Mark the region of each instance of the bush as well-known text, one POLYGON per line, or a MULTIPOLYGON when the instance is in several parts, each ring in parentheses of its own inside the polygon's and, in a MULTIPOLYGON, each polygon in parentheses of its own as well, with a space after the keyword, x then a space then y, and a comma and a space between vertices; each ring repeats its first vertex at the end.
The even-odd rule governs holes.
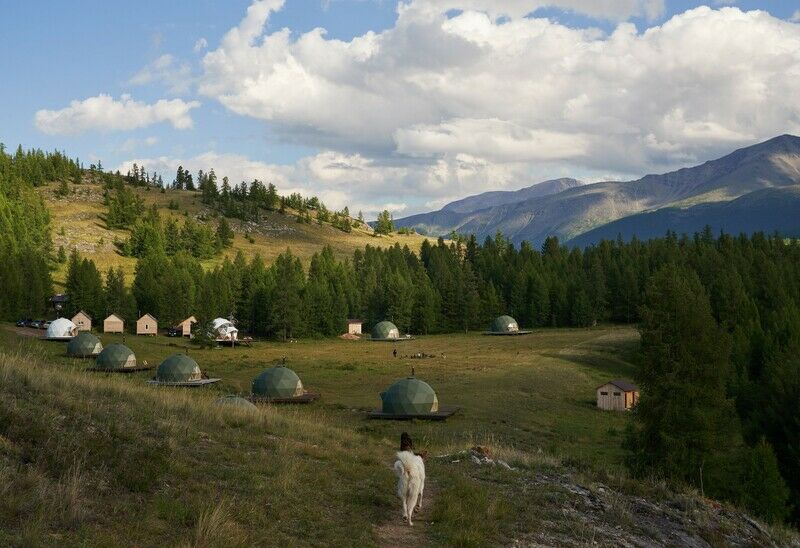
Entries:
POLYGON ((741 491, 740 503, 751 512, 771 523, 780 523, 788 516, 788 505, 789 491, 778 469, 778 463, 771 445, 762 438, 755 447, 744 450, 742 478, 739 484, 741 491))

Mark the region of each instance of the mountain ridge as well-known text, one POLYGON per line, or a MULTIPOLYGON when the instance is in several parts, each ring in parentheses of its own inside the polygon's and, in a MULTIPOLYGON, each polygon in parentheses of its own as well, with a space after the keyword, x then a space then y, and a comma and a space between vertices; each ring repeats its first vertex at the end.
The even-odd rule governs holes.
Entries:
POLYGON ((545 196, 582 185, 580 181, 570 178, 560 178, 545 181, 513 191, 489 191, 463 198, 449 203, 436 211, 414 215, 395 221, 398 226, 406 226, 413 227, 422 234, 432 233, 438 235, 446 235, 451 231, 442 228, 448 226, 456 226, 464 217, 482 210, 503 205, 517 201, 545 196))
POLYGON ((726 202, 709 202, 686 208, 667 207, 657 210, 628 216, 595 228, 568 241, 569 245, 582 248, 604 239, 608 240, 620 237, 627 242, 635 236, 641 240, 663 237, 669 229, 678 234, 691 234, 702 231, 708 225, 716 235, 721 232, 734 235, 757 232, 778 233, 788 237, 800 237, 800 222, 797 217, 800 212, 800 187, 794 188, 768 188, 755 191, 726 202))
POLYGON ((439 228, 431 234, 446 234, 453 230, 460 233, 472 233, 481 238, 501 232, 516 243, 526 240, 538 246, 549 236, 557 236, 563 240, 573 240, 581 235, 606 224, 634 215, 667 207, 691 207, 702 203, 730 201, 754 191, 800 185, 800 137, 784 134, 760 143, 739 149, 719 158, 659 175, 649 174, 637 180, 617 182, 608 181, 568 188, 552 194, 528 198, 518 202, 501 204, 463 214, 435 212, 396 220, 397 225, 422 229, 439 228), (426 215, 431 215, 436 223, 421 224, 426 215))

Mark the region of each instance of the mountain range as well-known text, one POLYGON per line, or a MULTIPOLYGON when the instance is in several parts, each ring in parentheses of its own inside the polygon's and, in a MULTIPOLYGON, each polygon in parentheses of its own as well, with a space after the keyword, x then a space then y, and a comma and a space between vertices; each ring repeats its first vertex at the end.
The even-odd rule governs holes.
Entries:
POLYGON ((721 158, 661 175, 650 174, 633 181, 582 184, 574 179, 557 179, 512 192, 488 192, 447 204, 440 210, 399 219, 394 222, 398 227, 410 227, 429 235, 444 235, 454 232, 476 235, 480 240, 499 231, 516 243, 528 241, 537 247, 550 235, 575 245, 586 245, 617 236, 646 238, 662 236, 669 230, 691 233, 709 225, 716 231, 732 233, 776 230, 787 235, 800 235, 800 136, 783 135, 761 143, 737 150, 721 158))

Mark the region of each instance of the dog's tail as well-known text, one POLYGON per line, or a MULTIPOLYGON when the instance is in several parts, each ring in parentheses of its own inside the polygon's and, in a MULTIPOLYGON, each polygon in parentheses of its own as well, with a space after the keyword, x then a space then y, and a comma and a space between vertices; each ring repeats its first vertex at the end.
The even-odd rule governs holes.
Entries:
POLYGON ((408 451, 402 451, 397 453, 397 460, 395 464, 396 471, 398 469, 398 465, 402 466, 402 470, 406 476, 410 475, 414 472, 415 468, 415 460, 416 456, 412 452, 408 451))

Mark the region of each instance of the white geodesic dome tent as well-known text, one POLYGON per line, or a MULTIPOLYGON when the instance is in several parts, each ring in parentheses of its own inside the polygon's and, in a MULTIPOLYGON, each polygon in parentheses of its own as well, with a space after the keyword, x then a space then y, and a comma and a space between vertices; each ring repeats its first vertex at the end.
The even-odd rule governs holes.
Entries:
POLYGON ((47 330, 46 338, 51 339, 68 339, 74 337, 78 332, 77 327, 73 322, 68 319, 62 317, 55 320, 50 324, 47 330))
POLYGON ((238 337, 238 329, 234 326, 232 322, 224 318, 217 318, 212 321, 212 336, 219 340, 230 340, 235 341, 238 337))

